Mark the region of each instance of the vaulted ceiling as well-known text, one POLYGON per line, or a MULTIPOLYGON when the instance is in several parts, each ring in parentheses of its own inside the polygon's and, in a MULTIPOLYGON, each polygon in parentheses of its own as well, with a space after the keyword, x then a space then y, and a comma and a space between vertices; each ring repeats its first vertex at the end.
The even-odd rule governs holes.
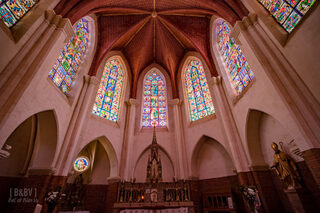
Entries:
POLYGON ((177 75, 180 63, 187 51, 196 51, 201 54, 210 71, 213 76, 217 75, 210 51, 210 19, 212 15, 222 17, 233 25, 237 20, 241 20, 248 12, 239 0, 63 0, 55 7, 55 12, 70 19, 73 24, 79 19, 87 15, 94 14, 98 16, 98 44, 93 63, 89 73, 91 75, 95 75, 98 67, 109 51, 116 50, 121 51, 126 58, 129 64, 132 78, 131 87, 131 97, 135 98, 138 78, 142 71, 152 63, 156 63, 162 66, 168 73, 171 79, 171 83, 173 90, 173 96, 177 98, 177 75))

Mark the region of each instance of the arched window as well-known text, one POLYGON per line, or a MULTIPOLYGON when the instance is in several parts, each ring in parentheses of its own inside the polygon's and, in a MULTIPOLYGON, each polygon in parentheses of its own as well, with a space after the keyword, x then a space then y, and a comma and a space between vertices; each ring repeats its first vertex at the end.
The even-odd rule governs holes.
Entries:
POLYGON ((8 27, 12 27, 14 25, 31 9, 35 4, 39 2, 39 0, 0 0, 0 16, 2 20, 8 27))
POLYGON ((82 17, 75 25, 75 33, 76 35, 71 38, 69 42, 65 45, 55 64, 51 70, 49 76, 62 92, 66 94, 70 91, 71 85, 76 76, 79 66, 81 63, 84 55, 87 49, 89 36, 88 25, 88 21, 82 17))
POLYGON ((249 82, 253 79, 254 75, 247 62, 239 46, 235 43, 234 39, 230 35, 230 28, 225 21, 221 21, 217 26, 216 32, 217 36, 218 47, 221 55, 224 61, 225 67, 226 67, 229 79, 235 91, 239 96, 244 89, 244 88, 248 86, 249 82))
POLYGON ((289 33, 293 30, 307 12, 316 1, 317 0, 259 0, 259 1, 268 11, 281 26, 289 33))
POLYGON ((114 58, 108 60, 105 66, 96 97, 92 113, 96 115, 114 122, 118 120, 119 116, 120 102, 124 84, 124 73, 122 64, 118 58, 114 58))
POLYGON ((184 77, 186 92, 186 94, 188 101, 190 116, 190 121, 195 121, 202 118, 215 113, 215 111, 210 93, 205 74, 202 63, 198 60, 192 58, 185 69, 184 77))
POLYGON ((159 127, 163 127, 167 126, 167 109, 166 96, 167 98, 166 89, 166 85, 164 77, 160 76, 156 71, 151 71, 146 77, 144 81, 143 92, 144 100, 143 104, 142 123, 142 127, 150 127, 154 126, 159 127))

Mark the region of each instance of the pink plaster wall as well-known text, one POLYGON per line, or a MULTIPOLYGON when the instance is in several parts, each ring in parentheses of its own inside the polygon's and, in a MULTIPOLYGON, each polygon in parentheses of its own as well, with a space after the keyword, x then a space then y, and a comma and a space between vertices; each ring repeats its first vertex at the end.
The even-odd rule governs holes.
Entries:
MULTIPOLYGON (((66 132, 68 128, 68 125, 72 115, 72 112, 76 104, 75 100, 79 95, 81 87, 80 86, 73 88, 72 94, 69 98, 62 93, 48 77, 48 74, 55 62, 63 47, 66 35, 62 34, 55 42, 54 48, 51 49, 44 58, 31 82, 28 85, 21 98, 19 99, 4 126, 0 131, 0 145, 2 145, 13 131, 18 126, 26 119, 32 115, 45 110, 53 110, 55 115, 57 126, 56 156, 51 165, 53 167, 58 154, 66 132)), ((90 39, 88 50, 84 58, 84 62, 80 65, 78 78, 77 76, 74 84, 83 84, 83 76, 89 69, 93 56, 93 51, 95 47, 96 39, 94 20, 90 19, 89 26, 91 30, 90 39)))
MULTIPOLYGON (((320 55, 320 44, 319 40, 320 28, 319 22, 320 18, 320 9, 319 4, 316 3, 307 14, 302 21, 292 32, 289 36, 287 41, 285 45, 283 46, 278 42, 262 22, 262 27, 263 25, 265 31, 269 34, 275 45, 279 48, 282 53, 292 65, 297 73, 311 91, 318 101, 320 101, 320 88, 318 84, 320 80, 320 75, 317 73, 320 68, 320 61, 315 59, 316 56, 320 55)), ((241 0, 246 5, 248 9, 251 13, 266 14, 268 15, 263 7, 257 1, 247 0, 241 0)), ((275 20, 272 24, 277 24, 275 20)))

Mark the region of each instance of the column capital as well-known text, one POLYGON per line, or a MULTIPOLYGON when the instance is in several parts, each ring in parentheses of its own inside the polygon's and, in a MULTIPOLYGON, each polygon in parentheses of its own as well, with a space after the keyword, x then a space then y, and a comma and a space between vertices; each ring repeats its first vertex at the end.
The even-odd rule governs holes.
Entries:
POLYGON ((220 76, 216 76, 218 77, 213 77, 208 80, 208 84, 211 86, 216 85, 220 85, 222 81, 222 77, 220 76))
POLYGON ((250 13, 249 15, 244 17, 241 21, 237 21, 232 30, 231 31, 231 37, 233 37, 237 42, 238 44, 239 40, 238 38, 241 32, 247 30, 248 27, 254 25, 257 21, 257 15, 254 13, 250 13))
POLYGON ((182 103, 182 100, 178 98, 176 98, 174 99, 168 100, 168 104, 171 105, 179 105, 179 107, 182 103))
POLYGON ((133 106, 131 105, 136 106, 139 104, 139 101, 136 99, 131 98, 127 101, 126 102, 128 106, 133 106))
POLYGON ((56 15, 56 13, 52 10, 46 10, 45 13, 45 19, 52 25, 57 26, 55 27, 62 30, 66 33, 66 37, 65 42, 68 42, 71 38, 71 37, 75 35, 75 33, 72 25, 70 20, 68 18, 64 18, 60 15, 56 15))
POLYGON ((96 85, 99 84, 99 81, 96 76, 94 76, 84 75, 84 79, 85 83, 96 85))

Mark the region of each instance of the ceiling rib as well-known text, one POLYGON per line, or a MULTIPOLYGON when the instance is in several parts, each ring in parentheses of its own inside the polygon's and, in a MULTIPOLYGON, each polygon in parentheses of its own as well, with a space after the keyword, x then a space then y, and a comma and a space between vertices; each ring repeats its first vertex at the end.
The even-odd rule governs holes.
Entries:
POLYGON ((127 46, 132 40, 136 35, 137 34, 141 31, 141 29, 147 24, 150 19, 150 17, 147 17, 146 20, 138 30, 131 36, 129 40, 125 43, 124 48, 128 47, 127 46))

